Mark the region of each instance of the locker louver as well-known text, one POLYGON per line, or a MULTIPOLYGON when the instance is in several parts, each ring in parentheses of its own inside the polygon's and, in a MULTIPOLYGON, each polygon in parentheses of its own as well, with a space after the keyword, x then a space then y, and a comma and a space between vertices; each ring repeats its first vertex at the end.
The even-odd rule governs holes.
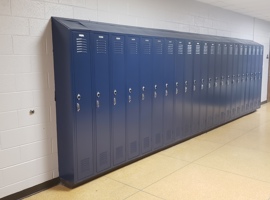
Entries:
POLYGON ((84 172, 89 170, 90 168, 90 159, 88 158, 81 160, 81 171, 84 172))
POLYGON ((101 39, 103 38, 103 36, 99 36, 100 39, 97 39, 96 42, 96 49, 98 54, 106 54, 107 52, 107 44, 106 40, 101 39))
POLYGON ((124 44, 122 40, 121 42, 119 37, 119 41, 114 41, 114 53, 117 54, 123 54, 124 52, 124 44))
POLYGON ((87 41, 84 37, 83 39, 84 35, 83 34, 79 34, 79 37, 76 38, 76 52, 79 53, 87 53, 88 51, 87 45, 87 41))
POLYGON ((122 159, 124 157, 124 153, 123 146, 120 146, 116 148, 116 160, 122 159))
POLYGON ((168 54, 173 54, 174 49, 173 51, 174 48, 174 46, 172 42, 172 41, 169 41, 168 48, 168 54))
POLYGON ((221 47, 219 43, 217 49, 217 54, 220 55, 221 55, 221 47))
POLYGON ((133 141, 130 145, 130 154, 133 154, 137 152, 137 141, 133 141))
POLYGON ((102 152, 99 156, 99 162, 100 166, 106 165, 108 161, 108 153, 106 152, 102 152))
POLYGON ((234 46, 230 45, 229 50, 229 55, 232 55, 233 53, 233 47, 234 46))
POLYGON ((235 49, 234 54, 236 57, 238 54, 238 45, 235 45, 235 49))
POLYGON ((138 43, 135 38, 132 38, 129 44, 130 48, 129 46, 130 50, 130 54, 138 54, 138 43))
POLYGON ((198 43, 197 42, 196 47, 195 53, 198 55, 200 54, 200 44, 198 43))
POLYGON ((227 55, 227 46, 225 45, 223 49, 223 55, 227 55))
POLYGON ((158 42, 156 45, 156 52, 154 53, 159 54, 163 54, 163 45, 159 39, 158 42))
POLYGON ((183 46, 182 42, 178 44, 178 54, 183 54, 183 46))
POLYGON ((143 145, 144 143, 144 148, 147 149, 150 145, 150 139, 151 138, 148 137, 144 138, 144 142, 143 145))
POLYGON ((213 43, 212 45, 211 48, 210 52, 211 50, 210 54, 213 55, 214 55, 215 51, 215 47, 213 43))
POLYGON ((187 54, 192 54, 192 44, 190 42, 187 46, 187 54))
POLYGON ((143 51, 143 54, 151 54, 151 42, 150 44, 149 40, 145 40, 143 51))
POLYGON ((207 42, 204 46, 203 53, 204 55, 208 54, 208 47, 207 42))

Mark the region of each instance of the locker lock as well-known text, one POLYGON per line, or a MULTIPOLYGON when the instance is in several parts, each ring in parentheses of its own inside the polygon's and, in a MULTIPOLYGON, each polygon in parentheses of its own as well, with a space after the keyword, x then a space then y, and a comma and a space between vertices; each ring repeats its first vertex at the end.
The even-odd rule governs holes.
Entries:
POLYGON ((202 85, 204 83, 204 79, 202 79, 201 81, 202 85))
POLYGON ((196 80, 194 80, 194 86, 196 84, 196 80))
POLYGON ((213 79, 209 78, 209 82, 211 82, 211 80, 213 79))
POLYGON ((77 96, 77 100, 81 100, 81 95, 79 93, 77 96))
POLYGON ((155 85, 154 88, 157 89, 157 85, 155 85))
POLYGON ((129 93, 132 93, 132 89, 130 87, 129 89, 129 93))
POLYGON ((167 84, 166 82, 165 87, 168 88, 168 83, 167 84))
POLYGON ((179 85, 178 81, 177 83, 176 81, 176 87, 180 86, 179 85))
POLYGON ((97 97, 99 98, 101 96, 100 92, 97 92, 97 97))
POLYGON ((188 81, 185 81, 185 85, 187 86, 188 85, 188 81))
POLYGON ((142 89, 142 91, 145 91, 145 86, 143 86, 142 89))
POLYGON ((116 97, 117 93, 117 90, 114 90, 114 94, 116 97))

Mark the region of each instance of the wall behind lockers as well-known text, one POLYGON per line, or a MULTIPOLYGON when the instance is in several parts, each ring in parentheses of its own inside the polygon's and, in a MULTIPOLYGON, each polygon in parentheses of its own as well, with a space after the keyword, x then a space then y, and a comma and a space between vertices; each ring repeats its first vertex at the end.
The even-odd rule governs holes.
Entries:
MULTIPOLYGON (((54 95, 54 80, 51 26, 50 17, 55 16, 83 19, 120 24, 173 30, 223 36, 234 37, 254 40, 264 45, 266 55, 269 51, 270 23, 208 5, 189 0, 137 0, 133 1, 123 0, 0 0, 0 198, 49 180, 58 177, 56 126, 54 95), (30 110, 34 110, 34 114, 30 114, 30 110)), ((266 101, 267 79, 267 65, 268 61, 264 58, 262 100, 266 101)))

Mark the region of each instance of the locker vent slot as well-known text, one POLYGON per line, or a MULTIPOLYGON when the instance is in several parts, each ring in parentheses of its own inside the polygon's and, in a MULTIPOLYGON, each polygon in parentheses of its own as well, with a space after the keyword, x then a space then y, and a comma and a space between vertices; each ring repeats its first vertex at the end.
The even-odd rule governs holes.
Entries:
POLYGON ((196 46, 196 51, 195 52, 197 55, 200 54, 200 45, 198 43, 196 46))
POLYGON ((241 45, 240 50, 240 55, 243 55, 243 47, 241 45))
POLYGON ((257 48, 257 53, 255 54, 259 55, 259 48, 257 48))
POLYGON ((190 44, 188 45, 187 46, 187 54, 192 54, 192 45, 190 44))
POLYGON ((147 137, 145 138, 144 139, 144 149, 149 148, 150 144, 150 139, 151 138, 147 137))
POLYGON ((134 142, 130 143, 130 154, 133 154, 137 152, 137 142, 136 141, 132 141, 134 142))
POLYGON ((106 54, 107 52, 107 44, 106 40, 96 40, 96 45, 97 53, 100 54, 106 54))
POLYGON ((108 156, 107 152, 102 152, 99 156, 99 160, 100 166, 106 165, 108 160, 108 156))
POLYGON ((159 133, 156 135, 155 142, 157 144, 161 143, 161 134, 159 133))
POLYGON ((156 46, 156 54, 163 54, 163 44, 161 43, 157 43, 156 46))
POLYGON ((178 54, 183 54, 183 44, 178 44, 178 54))
POLYGON ((144 54, 151 54, 151 43, 149 42, 145 43, 144 42, 143 53, 144 54))
POLYGON ((255 55, 255 50, 256 52, 255 48, 253 48, 253 52, 252 55, 255 55))
POLYGON ((87 44, 87 40, 84 38, 76 38, 76 52, 79 53, 87 53, 88 51, 87 44))
POLYGON ((211 55, 214 55, 215 50, 215 46, 211 46, 211 53, 210 51, 211 55))
POLYGON ((170 130, 166 132, 166 139, 169 140, 171 139, 171 131, 170 130))
POLYGON ((252 51, 251 53, 252 50, 250 46, 249 48, 249 53, 247 54, 251 55, 252 51))
POLYGON ((168 44, 168 54, 173 54, 173 47, 174 49, 173 45, 174 44, 168 44))
POLYGON ((217 49, 217 54, 220 55, 221 55, 221 46, 219 45, 217 49))
POLYGON ((123 54, 124 52, 124 45, 122 41, 114 41, 114 53, 117 54, 123 54))
POLYGON ((203 50, 203 54, 208 54, 208 47, 209 46, 205 45, 203 50))
POLYGON ((247 47, 245 47, 244 50, 244 55, 247 55, 247 47))
POLYGON ((130 54, 138 54, 138 45, 137 41, 132 41, 129 43, 130 49, 130 54))
POLYGON ((227 46, 224 46, 223 51, 223 55, 227 55, 227 46))
POLYGON ((235 46, 235 50, 234 55, 238 55, 238 46, 235 46))
POLYGON ((81 172, 89 171, 90 169, 90 159, 88 158, 81 160, 81 172))
POLYGON ((116 148, 116 160, 122 159, 124 155, 123 146, 120 146, 116 148))
POLYGON ((233 53, 233 47, 231 45, 229 48, 229 55, 232 55, 233 53))

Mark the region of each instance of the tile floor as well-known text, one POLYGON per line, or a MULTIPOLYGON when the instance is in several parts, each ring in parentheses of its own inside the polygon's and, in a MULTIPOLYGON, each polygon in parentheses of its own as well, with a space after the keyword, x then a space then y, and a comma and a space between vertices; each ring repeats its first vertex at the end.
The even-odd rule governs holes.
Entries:
POLYGON ((151 156, 90 182, 72 190, 60 185, 27 198, 27 200, 42 199, 48 199, 52 200, 57 199, 102 200, 107 199, 112 200, 116 199, 137 200, 156 200, 160 199, 191 200, 255 200, 270 200, 270 103, 263 105, 259 110, 252 114, 246 116, 185 142, 151 156))

